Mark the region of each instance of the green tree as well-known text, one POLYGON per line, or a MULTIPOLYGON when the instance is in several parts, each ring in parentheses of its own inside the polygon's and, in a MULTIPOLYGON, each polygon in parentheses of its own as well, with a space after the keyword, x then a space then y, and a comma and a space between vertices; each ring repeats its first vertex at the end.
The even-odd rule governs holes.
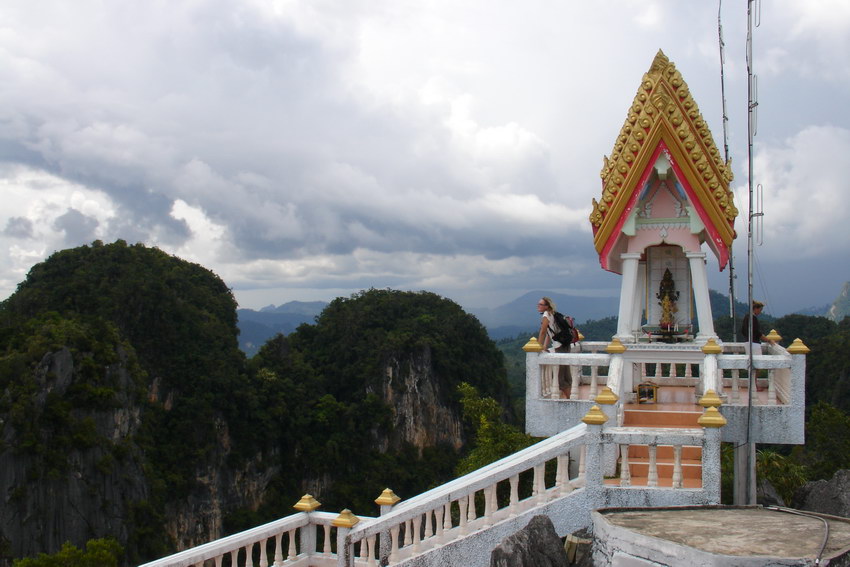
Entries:
POLYGON ((515 426, 502 421, 501 417, 503 410, 494 399, 480 396, 476 388, 467 383, 461 383, 458 387, 461 397, 464 418, 474 425, 475 435, 471 450, 459 463, 456 470, 458 475, 466 474, 534 444, 534 439, 515 426))
POLYGON ((756 471, 757 477, 767 479, 783 499, 785 503, 790 504, 796 490, 805 484, 808 479, 808 471, 806 466, 799 464, 789 457, 770 449, 759 449, 756 456, 756 471))
POLYGON ((825 402, 819 402, 811 408, 806 425, 806 445, 793 449, 792 454, 798 463, 805 463, 810 472, 809 476, 810 480, 828 479, 832 477, 837 470, 850 468, 850 417, 844 412, 825 402))
POLYGON ((105 538, 88 540, 83 551, 67 541, 58 552, 54 554, 41 553, 36 557, 13 560, 13 567, 117 567, 119 560, 123 554, 123 549, 114 539, 105 538))

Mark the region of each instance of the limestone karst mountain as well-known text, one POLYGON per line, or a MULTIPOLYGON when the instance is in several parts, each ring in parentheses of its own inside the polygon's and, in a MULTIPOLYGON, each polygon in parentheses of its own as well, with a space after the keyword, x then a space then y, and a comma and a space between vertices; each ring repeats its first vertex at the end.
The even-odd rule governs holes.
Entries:
POLYGON ((826 315, 828 318, 836 322, 840 322, 845 317, 850 316, 850 282, 845 282, 838 296, 829 308, 826 315))
POLYGON ((373 499, 390 483, 399 494, 409 495, 450 478, 469 433, 462 420, 457 385, 465 380, 509 408, 503 359, 478 321, 455 304, 434 294, 372 290, 332 302, 315 322, 264 344, 249 362, 237 346, 236 304, 228 287, 211 271, 154 249, 120 242, 62 250, 34 267, 0 311, 0 563, 42 552, 54 553, 66 540, 81 548, 88 539, 112 536, 126 549, 125 565, 137 564, 291 512, 292 504, 309 491, 331 509, 350 508, 360 514, 375 514, 373 499))

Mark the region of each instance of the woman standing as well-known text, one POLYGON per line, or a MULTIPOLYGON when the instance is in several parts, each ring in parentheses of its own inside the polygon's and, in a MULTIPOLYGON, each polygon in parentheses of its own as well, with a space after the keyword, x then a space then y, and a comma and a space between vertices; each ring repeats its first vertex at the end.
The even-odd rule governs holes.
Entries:
MULTIPOLYGON (((556 306, 552 299, 544 296, 538 301, 537 308, 541 316, 541 324, 538 339, 538 343, 542 346, 544 351, 556 353, 569 353, 569 346, 554 340, 554 336, 559 330, 554 315, 556 306)), ((554 371, 558 371, 558 387, 563 396, 569 398, 570 392, 570 370, 568 366, 560 365, 556 367, 547 365, 543 368, 547 371, 544 377, 544 384, 553 384, 554 371)))

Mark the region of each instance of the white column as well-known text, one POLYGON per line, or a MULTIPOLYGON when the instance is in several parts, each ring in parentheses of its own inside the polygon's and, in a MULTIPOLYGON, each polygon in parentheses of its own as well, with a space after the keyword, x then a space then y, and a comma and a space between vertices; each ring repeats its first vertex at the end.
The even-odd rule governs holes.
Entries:
POLYGON ((689 261, 693 288, 697 314, 699 321, 699 330, 697 336, 697 341, 704 341, 710 338, 717 338, 713 325, 705 261, 706 255, 704 252, 687 252, 686 255, 689 261))
POLYGON ((623 264, 620 301, 618 317, 618 324, 616 336, 623 342, 634 342, 633 330, 630 328, 632 320, 634 305, 637 299, 637 291, 638 267, 641 253, 623 253, 621 257, 623 264))
POLYGON ((633 332, 639 330, 641 327, 641 318, 644 298, 646 293, 646 263, 639 263, 634 298, 633 310, 630 325, 633 332))

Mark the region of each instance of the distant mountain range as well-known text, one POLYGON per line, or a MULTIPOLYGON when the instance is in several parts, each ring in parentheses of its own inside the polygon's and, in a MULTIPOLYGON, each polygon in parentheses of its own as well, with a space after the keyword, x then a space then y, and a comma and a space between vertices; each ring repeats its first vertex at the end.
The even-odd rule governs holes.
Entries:
POLYGON ((254 355, 264 343, 279 333, 286 335, 292 332, 301 324, 314 322, 315 318, 323 311, 328 303, 319 301, 309 302, 292 301, 279 306, 269 305, 258 311, 250 309, 237 309, 238 320, 237 324, 240 330, 239 341, 239 346, 249 357, 254 355))
MULTIPOLYGON (((533 331, 538 329, 540 318, 535 305, 540 297, 548 296, 556 303, 558 310, 573 317, 579 325, 589 320, 599 320, 608 317, 616 317, 619 305, 619 297, 586 297, 535 290, 527 293, 506 304, 493 308, 467 308, 486 327, 491 338, 495 340, 517 336, 521 332, 533 331)), ((237 309, 238 325, 240 329, 240 348, 251 357, 269 339, 278 333, 289 334, 303 323, 312 323, 328 304, 320 301, 308 302, 293 301, 277 306, 271 304, 258 311, 249 309, 237 309)), ((814 316, 825 316, 837 322, 850 314, 850 282, 846 282, 838 297, 832 304, 798 310, 798 314, 814 316)), ((710 289, 712 309, 714 318, 728 315, 728 296, 710 289)), ((746 304, 739 299, 736 303, 736 312, 740 317, 746 310, 746 304)))
POLYGON ((579 324, 591 319, 596 320, 616 315, 619 307, 619 297, 593 297, 577 296, 536 290, 531 291, 504 305, 494 308, 474 308, 470 310, 487 329, 492 339, 515 337, 518 333, 538 329, 540 324, 540 315, 537 310, 537 301, 544 296, 549 296, 555 303, 558 311, 573 317, 579 324))

